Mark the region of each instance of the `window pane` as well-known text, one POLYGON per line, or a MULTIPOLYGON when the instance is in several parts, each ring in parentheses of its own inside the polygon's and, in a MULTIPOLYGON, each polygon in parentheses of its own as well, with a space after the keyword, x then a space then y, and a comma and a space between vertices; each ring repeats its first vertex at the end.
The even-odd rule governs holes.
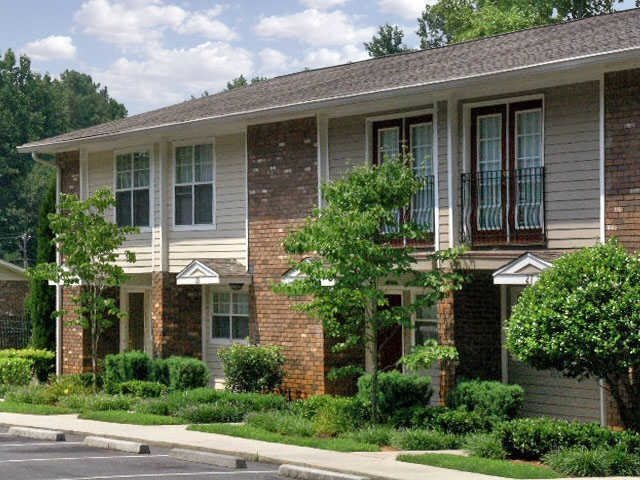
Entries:
POLYGON ((411 152, 414 160, 414 168, 417 176, 428 176, 433 175, 433 136, 432 123, 411 126, 410 135, 411 152))
POLYGON ((205 185, 194 185, 195 195, 195 224, 213 224, 213 187, 210 183, 205 185))
POLYGON ((213 310, 214 314, 222 314, 220 313, 229 314, 230 312, 230 293, 214 293, 213 296, 213 310))
POLYGON ((248 317, 233 317, 232 320, 233 335, 232 336, 233 339, 246 339, 249 335, 249 321, 248 317))
POLYGON ((176 147, 176 183, 191 183, 193 180, 193 146, 176 147))
POLYGON ((428 340, 438 340, 437 329, 437 322, 420 322, 416 321, 415 328, 415 345, 423 345, 428 340))
POLYGON ((247 294, 241 293, 237 293, 233 295, 233 314, 240 315, 248 315, 249 309, 249 298, 247 294))
POLYGON ((517 131, 516 148, 516 168, 520 169, 537 167, 541 166, 542 152, 542 118, 540 109, 532 111, 518 112, 516 118, 517 131))
MULTIPOLYGON (((437 319, 437 307, 434 303, 434 305, 424 305, 416 311, 416 318, 422 320, 429 319, 427 320, 437 319)), ((423 298, 420 295, 419 299, 423 298)))
POLYGON ((149 189, 144 189, 142 190, 133 190, 133 204, 134 226, 149 226, 149 189))
POLYGON ((230 321, 228 316, 213 316, 212 336, 215 338, 230 338, 230 326, 229 321, 230 321))
POLYGON ((122 192, 116 192, 116 222, 118 226, 131 226, 131 209, 132 205, 131 198, 131 191, 126 191, 122 192))
POLYGON ((195 146, 195 182, 211 182, 213 179, 213 151, 212 144, 206 144, 204 145, 199 145, 195 146))
POLYGON ((400 131, 398 127, 382 129, 378 130, 378 135, 379 155, 378 159, 380 163, 386 158, 392 159, 397 157, 399 154, 400 131))
POLYGON ((121 189, 126 189, 130 188, 132 183, 131 180, 131 170, 121 172, 117 172, 116 179, 116 188, 120 190, 121 189))
POLYGON ((175 186, 175 225, 192 225, 192 186, 175 186))
POLYGON ((135 153, 133 162, 134 166, 134 187, 145 187, 149 186, 149 182, 150 176, 149 171, 149 156, 147 152, 142 153, 135 153))
POLYGON ((478 229, 483 230, 502 230, 502 176, 501 172, 502 166, 502 114, 483 116, 478 118, 478 181, 477 185, 478 195, 478 229))
POLYGON ((131 170, 131 162, 132 158, 131 154, 124 154, 122 155, 117 155, 116 160, 117 166, 117 170, 118 172, 129 171, 131 170))
POLYGON ((483 116, 478 118, 478 128, 479 132, 478 137, 478 171, 493 171, 501 169, 502 161, 502 115, 493 115, 483 116))

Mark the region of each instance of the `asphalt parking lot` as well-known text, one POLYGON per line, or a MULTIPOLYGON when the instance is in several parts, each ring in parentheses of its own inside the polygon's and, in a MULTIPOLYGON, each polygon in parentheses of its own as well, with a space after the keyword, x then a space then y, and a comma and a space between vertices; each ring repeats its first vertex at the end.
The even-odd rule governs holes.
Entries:
POLYGON ((0 428, 0 480, 64 480, 143 479, 154 478, 170 480, 186 479, 193 480, 215 479, 220 480, 276 480, 282 478, 277 475, 277 466, 248 462, 246 469, 227 469, 204 464, 181 461, 170 456, 168 449, 151 446, 151 454, 147 455, 128 454, 115 451, 88 447, 82 444, 83 437, 67 435, 67 441, 59 442, 35 440, 7 435, 7 428, 0 428))

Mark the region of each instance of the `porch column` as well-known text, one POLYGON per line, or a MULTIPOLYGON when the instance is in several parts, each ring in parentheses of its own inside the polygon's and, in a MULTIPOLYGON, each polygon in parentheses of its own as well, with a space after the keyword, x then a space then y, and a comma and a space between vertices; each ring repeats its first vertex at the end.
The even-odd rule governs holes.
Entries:
MULTIPOLYGON (((442 345, 455 346, 454 327, 455 327, 454 310, 454 296, 453 292, 449 292, 447 296, 439 302, 437 307, 438 315, 438 342, 442 345)), ((455 387, 455 362, 444 360, 440 360, 440 380, 439 384, 440 394, 440 403, 444 406, 449 393, 455 387)))

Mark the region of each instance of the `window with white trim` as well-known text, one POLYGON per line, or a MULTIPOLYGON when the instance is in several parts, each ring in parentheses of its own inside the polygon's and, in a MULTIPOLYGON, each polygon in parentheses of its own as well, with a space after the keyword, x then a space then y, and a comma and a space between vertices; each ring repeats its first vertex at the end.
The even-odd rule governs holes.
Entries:
MULTIPOLYGON (((423 306, 416 311, 415 326, 414 345, 419 346, 423 345, 428 340, 438 340, 438 326, 437 309, 436 305, 432 305, 428 306, 423 306)), ((418 296, 419 300, 423 296, 418 296)))
POLYGON ((116 208, 116 223, 120 226, 127 226, 148 227, 150 223, 150 156, 148 151, 116 154, 116 180, 115 184, 116 208))
POLYGON ((243 340, 249 337, 249 298, 248 294, 240 292, 214 292, 212 298, 212 328, 211 330, 213 339, 236 340, 243 340))
POLYGON ((200 144, 196 145, 178 146, 175 151, 174 220, 174 224, 179 226, 200 225, 214 225, 215 184, 213 152, 213 144, 200 144))

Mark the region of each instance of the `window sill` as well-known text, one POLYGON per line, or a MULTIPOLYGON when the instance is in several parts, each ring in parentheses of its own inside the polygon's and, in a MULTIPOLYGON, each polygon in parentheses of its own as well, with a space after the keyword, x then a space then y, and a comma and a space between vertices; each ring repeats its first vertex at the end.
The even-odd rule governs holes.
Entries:
POLYGON ((245 339, 234 339, 234 340, 222 338, 209 338, 209 343, 213 345, 226 345, 241 344, 248 345, 249 341, 245 339))
POLYGON ((172 231, 213 231, 217 229, 215 223, 210 225, 173 225, 171 228, 172 231))

